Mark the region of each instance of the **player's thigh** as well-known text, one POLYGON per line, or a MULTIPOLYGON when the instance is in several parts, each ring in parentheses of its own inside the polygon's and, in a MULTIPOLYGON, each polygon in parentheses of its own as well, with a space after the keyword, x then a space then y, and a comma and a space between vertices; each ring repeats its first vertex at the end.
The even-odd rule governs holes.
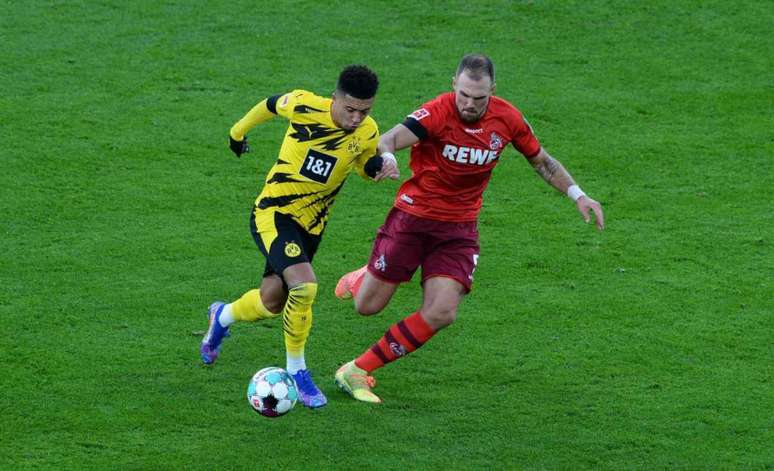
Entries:
POLYGON ((282 276, 289 288, 292 288, 300 284, 305 283, 316 282, 316 277, 313 269, 311 263, 305 262, 304 263, 300 263, 289 266, 284 270, 282 276))
POLYGON ((261 301, 268 310, 274 313, 280 312, 284 306, 287 299, 287 291, 281 278, 275 274, 270 274, 263 277, 260 289, 261 301))
POLYGON ((320 241, 320 236, 310 235, 289 216, 278 212, 259 210, 254 211, 251 223, 251 228, 254 239, 259 248, 266 258, 268 267, 263 276, 275 274, 282 278, 285 289, 304 282, 316 282, 311 263, 320 241))
POLYGON ((355 300, 355 305, 358 312, 364 315, 370 315, 379 313, 387 305, 400 284, 385 281, 376 277, 369 272, 366 272, 362 283, 355 300))
POLYGON ((471 291, 475 269, 478 263, 480 249, 478 239, 478 235, 474 223, 470 226, 459 224, 459 230, 452 226, 452 231, 445 231, 442 238, 430 247, 422 263, 422 277, 423 283, 433 277, 443 277, 455 280, 464 287, 464 293, 471 291))
POLYGON ((397 284, 410 281, 414 273, 422 262, 424 251, 423 242, 424 234, 421 229, 416 223, 416 218, 408 214, 393 208, 388 215, 384 223, 378 230, 368 265, 368 270, 373 277, 386 283, 397 284))
POLYGON ((451 324, 456 320, 457 308, 467 291, 464 285, 455 279, 445 276, 433 276, 423 281, 423 304, 421 310, 424 319, 432 327, 437 330, 451 324))

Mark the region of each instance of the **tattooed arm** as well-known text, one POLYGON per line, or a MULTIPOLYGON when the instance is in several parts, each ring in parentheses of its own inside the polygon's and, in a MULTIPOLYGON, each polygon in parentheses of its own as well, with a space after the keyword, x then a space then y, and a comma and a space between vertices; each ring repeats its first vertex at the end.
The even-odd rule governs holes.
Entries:
POLYGON ((530 164, 541 177, 548 183, 562 193, 566 194, 569 187, 575 183, 573 179, 560 162, 547 153, 542 147, 538 154, 527 159, 530 164))
MULTIPOLYGON (((541 177, 549 184, 564 194, 567 194, 569 188, 576 184, 572 177, 560 162, 547 153, 542 147, 537 155, 526 158, 530 164, 541 177)), ((584 194, 575 201, 578 210, 583 216, 586 223, 590 222, 590 210, 594 213, 597 228, 601 231, 604 227, 604 217, 601 205, 597 202, 584 194)))

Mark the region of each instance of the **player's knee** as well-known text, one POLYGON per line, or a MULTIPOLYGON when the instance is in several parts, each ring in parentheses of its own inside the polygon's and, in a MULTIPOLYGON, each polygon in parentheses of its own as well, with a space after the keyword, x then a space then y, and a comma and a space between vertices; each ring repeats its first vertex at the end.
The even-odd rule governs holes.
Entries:
POLYGON ((314 302, 317 292, 318 286, 316 282, 303 282, 289 288, 288 297, 287 302, 291 302, 295 304, 310 305, 314 302))
POLYGON ((276 297, 278 296, 270 297, 264 297, 262 294, 261 300, 265 308, 269 311, 274 314, 279 314, 282 310, 286 302, 286 297, 284 296, 276 297))
POLYGON ((456 321, 457 313, 456 307, 446 306, 439 307, 433 307, 422 310, 422 316, 428 324, 436 330, 439 330, 452 324, 456 321))

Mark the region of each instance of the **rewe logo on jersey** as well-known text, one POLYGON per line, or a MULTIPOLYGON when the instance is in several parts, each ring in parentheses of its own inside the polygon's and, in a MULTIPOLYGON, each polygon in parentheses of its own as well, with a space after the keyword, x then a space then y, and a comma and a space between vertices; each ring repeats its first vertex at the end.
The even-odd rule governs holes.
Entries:
POLYGON ((486 165, 498 158, 498 154, 497 150, 482 149, 467 147, 459 147, 448 144, 446 144, 442 152, 442 156, 450 160, 458 163, 474 165, 486 165))

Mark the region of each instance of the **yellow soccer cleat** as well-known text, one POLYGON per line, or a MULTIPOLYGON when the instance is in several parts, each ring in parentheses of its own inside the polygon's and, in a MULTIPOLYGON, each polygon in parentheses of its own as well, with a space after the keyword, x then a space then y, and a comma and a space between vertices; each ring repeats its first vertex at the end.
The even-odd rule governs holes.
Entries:
POLYGON ((345 364, 339 368, 335 375, 335 383, 345 392, 357 400, 372 403, 382 403, 381 399, 372 392, 371 388, 375 386, 376 381, 372 376, 368 376, 367 372, 357 367, 353 360, 345 364))

